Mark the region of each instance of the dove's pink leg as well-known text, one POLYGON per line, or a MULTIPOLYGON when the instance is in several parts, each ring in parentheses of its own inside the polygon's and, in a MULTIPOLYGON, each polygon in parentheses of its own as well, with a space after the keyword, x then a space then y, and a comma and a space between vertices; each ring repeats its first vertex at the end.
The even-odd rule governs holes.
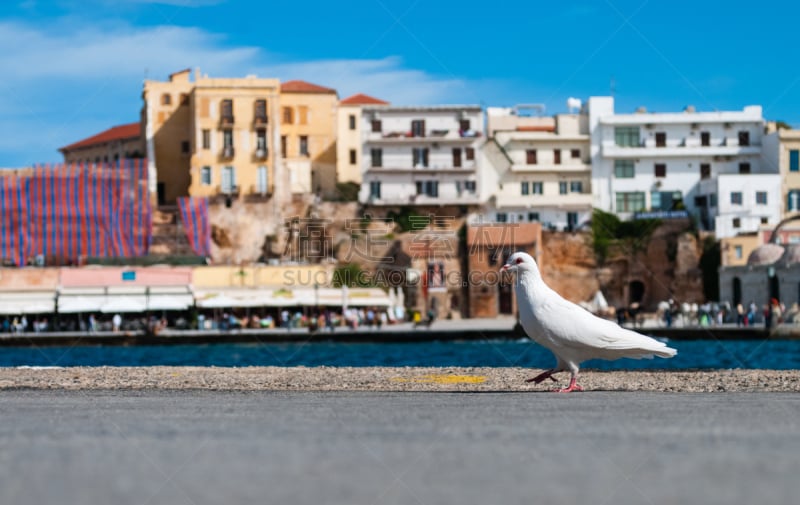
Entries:
POLYGON ((549 378, 554 381, 557 380, 551 376, 559 371, 555 369, 550 369, 532 378, 526 380, 526 382, 533 382, 537 384, 541 383, 545 379, 549 378))
POLYGON ((577 381, 577 375, 573 375, 570 380, 569 387, 562 389, 556 389, 552 392, 565 393, 577 391, 583 391, 582 387, 576 383, 577 381))

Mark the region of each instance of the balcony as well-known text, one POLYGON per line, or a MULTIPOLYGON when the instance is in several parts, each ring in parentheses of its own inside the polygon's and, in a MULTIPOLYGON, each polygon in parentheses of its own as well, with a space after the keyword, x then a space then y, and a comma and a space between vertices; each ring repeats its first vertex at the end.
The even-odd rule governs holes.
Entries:
POLYGON ((589 164, 581 163, 577 164, 574 163, 570 164, 515 164, 511 165, 511 172, 516 173, 549 173, 553 172, 564 173, 574 173, 591 172, 591 167, 589 164))
POLYGON ((231 114, 227 115, 222 115, 220 118, 220 126, 232 126, 235 122, 234 116, 231 114))
POLYGON ((237 185, 230 186, 218 185, 216 188, 217 194, 221 195, 238 197, 240 193, 240 187, 237 185))
POLYGON ((365 172, 373 174, 399 174, 436 175, 448 174, 461 175, 472 174, 476 172, 476 166, 465 167, 460 167, 376 167, 369 167, 365 172))
POLYGON ((233 146, 224 146, 222 150, 221 149, 220 158, 228 160, 233 158, 235 154, 235 151, 233 146))
POLYGON ((655 141, 651 142, 646 141, 639 147, 624 147, 616 145, 613 141, 603 142, 602 147, 602 155, 607 158, 622 159, 701 156, 721 156, 758 155, 762 152, 760 144, 752 144, 748 146, 738 146, 738 139, 728 139, 720 145, 702 146, 695 141, 688 138, 677 143, 669 144, 664 147, 655 147, 655 141))
POLYGON ((269 154, 269 150, 266 148, 257 148, 255 151, 254 155, 257 160, 265 160, 268 158, 269 154))
POLYGON ((455 205, 478 205, 482 203, 477 194, 464 191, 461 195, 445 196, 440 196, 434 197, 422 194, 414 194, 405 196, 399 195, 394 195, 378 198, 370 196, 366 203, 370 205, 379 206, 390 206, 407 205, 430 206, 455 205))
POLYGON ((272 189, 265 186, 261 186, 254 184, 249 186, 248 190, 245 196, 249 200, 254 200, 267 199, 271 198, 272 194, 272 189))
POLYGON ((267 126, 268 122, 268 118, 265 113, 264 115, 260 114, 257 113, 254 117, 254 119, 253 123, 255 127, 263 127, 267 126))
POLYGON ((470 130, 469 131, 449 130, 432 130, 423 135, 415 135, 410 131, 374 132, 369 132, 367 136, 367 142, 374 144, 390 144, 419 143, 423 142, 428 143, 466 144, 471 143, 482 136, 482 132, 470 130))

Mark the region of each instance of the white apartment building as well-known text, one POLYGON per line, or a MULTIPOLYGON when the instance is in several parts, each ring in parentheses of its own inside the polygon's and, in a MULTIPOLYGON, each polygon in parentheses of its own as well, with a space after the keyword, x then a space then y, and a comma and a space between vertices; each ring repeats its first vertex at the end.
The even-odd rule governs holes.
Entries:
POLYGON ((537 106, 519 105, 513 108, 487 108, 488 139, 481 152, 482 168, 480 181, 481 199, 487 203, 482 212, 472 219, 487 222, 541 222, 545 228, 563 230, 573 229, 591 218, 592 206, 590 153, 590 140, 588 128, 588 116, 584 114, 563 114, 547 117, 529 113, 537 106))
POLYGON ((464 105, 446 106, 406 106, 402 107, 362 106, 361 122, 362 140, 361 164, 363 173, 359 201, 373 205, 477 205, 479 201, 477 180, 479 163, 478 151, 484 139, 483 115, 480 106, 464 105))
POLYGON ((591 149, 593 206, 627 218, 640 211, 665 211, 683 209, 696 216, 702 228, 715 231, 717 238, 731 237, 741 232, 754 232, 763 223, 777 223, 780 217, 781 185, 777 167, 765 161, 762 151, 762 140, 765 124, 760 106, 747 106, 740 112, 696 112, 692 106, 679 113, 648 113, 642 110, 632 114, 615 114, 613 97, 590 97, 588 104, 591 149))
POLYGON ((389 106, 388 102, 363 94, 356 94, 340 101, 337 113, 337 182, 351 182, 359 184, 362 182, 362 108, 366 106, 389 106))

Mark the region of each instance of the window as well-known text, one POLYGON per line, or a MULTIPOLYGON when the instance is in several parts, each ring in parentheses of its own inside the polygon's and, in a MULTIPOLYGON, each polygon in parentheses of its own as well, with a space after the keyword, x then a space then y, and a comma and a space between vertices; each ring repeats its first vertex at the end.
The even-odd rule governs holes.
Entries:
POLYGON ((288 144, 286 135, 282 135, 281 138, 281 156, 284 158, 288 157, 287 156, 287 144, 288 144))
POLYGON ((733 205, 742 205, 743 198, 742 197, 742 192, 731 192, 730 195, 730 203, 733 205))
POLYGON ((356 116, 352 114, 350 114, 348 118, 349 128, 351 130, 355 130, 356 128, 356 116))
POLYGON ((568 186, 566 181, 560 181, 559 184, 559 194, 563 195, 567 194, 567 192, 568 186))
POLYGON ((561 164, 561 150, 557 149, 555 149, 553 153, 554 157, 554 164, 557 164, 555 165, 561 164))
POLYGON ((308 157, 309 155, 308 136, 303 135, 299 137, 299 155, 308 157))
POLYGON ((742 174, 750 174, 751 172, 751 168, 750 163, 746 162, 742 162, 744 163, 739 163, 739 173, 742 174))
POLYGON ((304 125, 308 123, 309 112, 307 106, 298 106, 298 124, 304 125))
POLYGON ((471 147, 467 147, 466 149, 465 147, 465 159, 469 161, 471 161, 475 159, 475 149, 471 147))
POLYGON ((700 175, 701 179, 707 179, 711 177, 711 165, 707 163, 702 163, 704 164, 700 164, 700 175))
POLYGON ((293 122, 293 111, 291 107, 286 107, 286 106, 282 108, 282 122, 285 124, 292 124, 293 122))
POLYGON ((660 178, 666 177, 666 164, 664 164, 658 163, 654 165, 654 173, 655 177, 662 177, 660 178))
POLYGON ((465 190, 471 193, 475 193, 476 191, 476 181, 472 181, 468 180, 464 182, 464 186, 465 190))
MULTIPOLYGON (((651 191, 651 209, 655 211, 668 211, 677 209, 683 201, 681 191, 651 191)), ((698 204, 698 198, 695 198, 695 203, 698 204)), ((700 197, 704 199, 706 197, 700 197)))
POLYGON ((712 193, 710 194, 709 195, 709 207, 716 207, 717 205, 717 195, 716 193, 712 193))
POLYGON ((210 130, 206 129, 202 129, 202 148, 207 150, 211 148, 210 144, 211 142, 211 134, 210 130))
POLYGON ((614 174, 616 178, 633 178, 635 174, 634 164, 633 160, 615 160, 615 167, 614 174))
POLYGON ((452 155, 453 167, 458 168, 462 166, 462 158, 461 154, 462 154, 461 148, 453 148, 452 151, 452 155))
POLYGON ((266 133, 267 135, 266 129, 261 129, 256 130, 256 147, 257 151, 262 151, 261 155, 266 156, 267 144, 267 138, 266 133))
POLYGON ((428 167, 428 148, 413 148, 412 155, 412 166, 415 168, 424 167, 428 167))
POLYGON ((800 151, 796 150, 789 150, 789 171, 796 172, 800 171, 800 151))
POLYGON ((189 154, 190 152, 190 142, 188 141, 182 141, 181 144, 181 153, 184 154, 189 154))
POLYGON ((708 132, 701 132, 701 146, 710 146, 710 133, 708 132))
POLYGON ((536 181, 538 182, 532 182, 532 193, 535 194, 543 194, 543 182, 536 181))
POLYGON ((256 192, 263 195, 267 193, 268 179, 268 174, 266 166, 259 166, 257 169, 257 179, 256 188, 256 192))
POLYGON ((571 181, 570 184, 570 192, 573 193, 581 193, 583 192, 582 181, 571 181))
POLYGON ((370 198, 376 199, 380 199, 381 197, 381 182, 379 181, 371 181, 370 184, 370 198))
POLYGON ((382 149, 378 148, 372 148, 371 151, 371 167, 382 167, 382 149))
POLYGON ((226 148, 232 148, 233 146, 233 130, 229 129, 225 129, 224 131, 223 129, 223 146, 226 148))
POLYGON ((459 120, 459 131, 463 133, 469 131, 471 128, 471 123, 469 119, 463 119, 459 120))
POLYGON ((739 146, 750 146, 749 132, 747 131, 739 131, 738 134, 739 146))
POLYGON ((571 149, 571 158, 575 159, 579 159, 580 157, 580 149, 571 149))
POLYGON ((665 132, 656 132, 655 137, 656 147, 666 147, 666 144, 667 136, 665 132))
POLYGON ((767 192, 763 191, 757 191, 756 194, 756 204, 765 205, 767 204, 767 192))
POLYGON ((497 213, 496 214, 496 222, 501 223, 506 223, 508 220, 507 215, 508 214, 503 212, 499 212, 497 213))
POLYGON ((741 219, 737 217, 732 219, 732 224, 733 228, 737 229, 741 227, 741 219))
POLYGON ((233 122, 234 120, 232 99, 224 99, 221 103, 221 117, 224 122, 233 122))
POLYGON ((617 212, 637 212, 645 209, 645 192, 616 192, 616 208, 617 212))
POLYGON ((534 149, 530 149, 526 150, 526 164, 537 164, 537 151, 534 149))
POLYGON ((203 186, 210 186, 212 183, 212 170, 210 166, 202 166, 200 173, 200 184, 203 186))
POLYGON ((262 123, 266 123, 267 119, 266 100, 260 99, 255 101, 254 106, 254 117, 256 122, 262 123))
POLYGON ((224 166, 222 172, 222 181, 221 188, 223 193, 230 193, 234 190, 236 181, 235 174, 235 168, 232 166, 224 166))
POLYGON ((371 123, 371 130, 372 132, 381 133, 382 131, 382 124, 381 120, 372 120, 371 123))
POLYGON ((795 211, 800 210, 800 189, 793 189, 788 191, 787 196, 787 211, 795 211))
POLYGON ((161 100, 161 104, 164 105, 170 105, 171 103, 171 95, 167 93, 166 93, 162 95, 161 100))
POLYGON ((640 144, 640 135, 638 127, 615 127, 615 142, 617 146, 624 147, 638 147, 640 144))
POLYGON ((429 181, 416 181, 416 190, 417 195, 425 195, 431 197, 438 197, 438 181, 433 180, 429 181))
POLYGON ((540 216, 538 212, 529 212, 528 215, 528 221, 531 222, 536 222, 540 220, 540 216))
POLYGON ((521 195, 528 195, 529 193, 529 182, 525 181, 523 182, 521 182, 521 195))
POLYGON ((357 162, 357 154, 355 149, 350 149, 349 152, 349 161, 351 165, 355 165, 357 162))
POLYGON ((411 125, 411 131, 412 137, 425 137, 425 120, 412 120, 411 125))
POLYGON ((734 248, 734 254, 736 259, 742 259, 743 257, 743 247, 740 245, 736 245, 734 248))
POLYGON ((769 219, 767 218, 769 217, 761 217, 760 220, 760 224, 768 224, 769 219))

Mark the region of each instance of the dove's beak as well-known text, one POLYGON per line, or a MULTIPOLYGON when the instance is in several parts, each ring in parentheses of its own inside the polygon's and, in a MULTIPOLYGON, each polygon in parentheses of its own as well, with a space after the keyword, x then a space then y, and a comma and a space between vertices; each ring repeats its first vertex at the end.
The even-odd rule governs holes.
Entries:
POLYGON ((509 264, 505 264, 501 269, 501 272, 507 272, 510 268, 511 266, 509 264))

